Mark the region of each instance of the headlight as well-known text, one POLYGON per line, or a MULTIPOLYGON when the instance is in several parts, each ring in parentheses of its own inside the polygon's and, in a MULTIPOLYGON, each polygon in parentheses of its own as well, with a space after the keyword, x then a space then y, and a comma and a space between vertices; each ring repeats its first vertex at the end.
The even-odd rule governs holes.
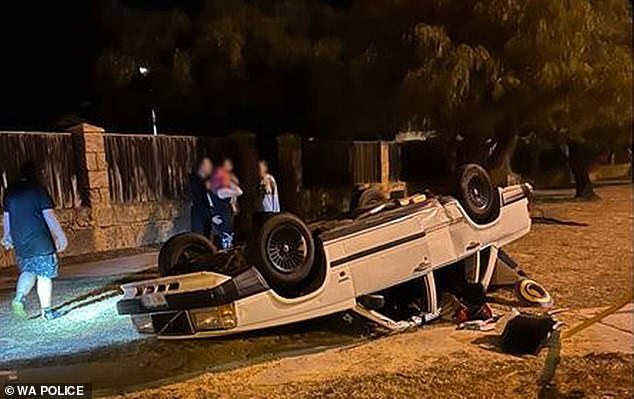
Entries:
POLYGON ((196 330, 208 330, 231 329, 236 327, 237 322, 234 303, 224 305, 217 307, 203 308, 190 311, 190 315, 196 330))
POLYGON ((139 333, 150 334, 155 333, 152 321, 151 316, 147 314, 143 314, 141 315, 135 315, 131 316, 132 321, 136 328, 139 333))

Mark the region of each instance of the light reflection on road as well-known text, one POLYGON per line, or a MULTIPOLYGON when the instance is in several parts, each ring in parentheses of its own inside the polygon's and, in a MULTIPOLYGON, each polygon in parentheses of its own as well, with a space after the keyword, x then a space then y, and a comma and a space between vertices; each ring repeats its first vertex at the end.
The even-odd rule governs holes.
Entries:
MULTIPOLYGON (((14 321, 7 312, 0 314, 0 370, 17 370, 19 379, 25 382, 44 382, 51 377, 53 382, 91 381, 94 388, 107 393, 145 384, 168 380, 173 381, 206 371, 227 369, 293 354, 321 351, 327 348, 347 345, 361 341, 366 337, 367 324, 356 320, 351 323, 343 321, 341 314, 303 323, 235 337, 178 341, 163 341, 137 333, 128 317, 117 315, 116 302, 120 297, 115 290, 96 290, 94 295, 79 295, 80 301, 70 301, 61 309, 69 312, 61 318, 47 323, 40 318, 23 321, 14 321)), ((7 302, 7 297, 2 294, 2 302, 7 302)), ((37 304, 30 303, 31 310, 37 304)))

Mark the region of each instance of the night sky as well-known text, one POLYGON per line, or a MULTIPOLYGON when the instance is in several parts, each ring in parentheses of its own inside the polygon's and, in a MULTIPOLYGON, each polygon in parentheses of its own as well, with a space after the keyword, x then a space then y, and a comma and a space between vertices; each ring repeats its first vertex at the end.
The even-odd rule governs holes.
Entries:
POLYGON ((402 128, 412 115, 442 113, 447 109, 435 109, 437 101, 403 113, 399 91, 406 75, 420 66, 419 48, 412 36, 412 27, 419 23, 441 26, 451 40, 474 46, 483 44, 495 56, 511 36, 491 20, 473 21, 485 14, 477 14, 477 1, 463 1, 243 0, 80 0, 46 1, 20 0, 3 2, 0 14, 0 130, 63 130, 75 116, 103 126, 110 131, 147 131, 150 104, 158 109, 159 124, 164 131, 221 134, 242 129, 275 134, 286 131, 318 136, 330 131, 334 135, 372 137, 402 128), (129 78, 136 62, 154 63, 151 79, 129 78), (191 76, 178 75, 174 56, 180 51, 192 59, 186 69, 191 76), (242 40, 238 62, 232 59, 232 34, 242 40), (127 69, 127 80, 117 88, 117 73, 127 69), (109 64, 102 62, 113 48, 117 51, 109 64), (224 15, 232 21, 222 26, 224 15), (219 37, 225 42, 214 47, 219 37), (269 23, 276 18, 284 22, 269 23), (111 67, 104 72, 104 63, 111 67))
POLYGON ((44 1, 22 0, 3 3, 0 18, 0 46, 1 52, 0 73, 0 130, 24 130, 53 129, 62 117, 72 115, 90 116, 95 93, 93 76, 95 65, 103 44, 101 24, 109 23, 99 15, 99 10, 109 5, 151 11, 162 11, 177 7, 188 13, 199 12, 201 1, 131 1, 83 0, 44 1))
MULTIPOLYGON (((145 11, 149 13, 160 13, 178 9, 194 19, 204 10, 205 2, 193 0, 178 1, 174 0, 80 0, 46 1, 20 0, 4 2, 0 16, 0 47, 1 51, 0 74, 0 130, 49 130, 60 128, 60 120, 65 117, 76 116, 99 122, 100 116, 95 110, 98 93, 96 89, 95 69, 100 55, 107 42, 104 32, 117 30, 103 13, 104 9, 115 10, 120 13, 145 11)), ((320 3, 336 7, 349 4, 349 0, 325 0, 320 3)), ((117 125, 116 121, 103 121, 107 124, 117 125)))
POLYGON ((2 51, 2 62, 0 62, 0 85, 2 92, 0 99, 0 129, 36 129, 49 127, 56 117, 68 113, 78 112, 83 102, 89 100, 91 91, 90 80, 91 69, 99 45, 94 31, 90 26, 90 11, 86 5, 89 1, 39 2, 29 0, 3 3, 0 26, 0 47, 2 51))

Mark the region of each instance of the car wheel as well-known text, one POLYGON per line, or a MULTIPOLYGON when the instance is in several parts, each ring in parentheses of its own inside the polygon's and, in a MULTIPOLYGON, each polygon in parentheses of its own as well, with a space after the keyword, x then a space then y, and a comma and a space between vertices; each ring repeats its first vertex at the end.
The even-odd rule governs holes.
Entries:
POLYGON ((202 234, 188 232, 179 234, 171 238, 163 244, 159 253, 158 267, 161 276, 176 275, 191 272, 196 264, 201 262, 217 252, 217 250, 213 243, 202 234))
POLYGON ((492 183, 488 174, 485 169, 478 165, 474 164, 468 164, 463 166, 459 169, 457 181, 456 196, 470 218, 475 222, 481 224, 489 223, 496 219, 500 211, 500 204, 499 195, 497 189, 492 183))
POLYGON ((271 286, 285 290, 290 289, 304 281, 310 273, 313 266, 315 255, 315 245, 310 231, 304 222, 295 215, 288 213, 281 213, 267 217, 256 232, 250 253, 254 264, 271 286))
POLYGON ((381 191, 375 188, 366 188, 368 189, 361 190, 357 192, 353 200, 353 204, 352 209, 368 209, 382 204, 388 201, 388 199, 385 194, 381 191))

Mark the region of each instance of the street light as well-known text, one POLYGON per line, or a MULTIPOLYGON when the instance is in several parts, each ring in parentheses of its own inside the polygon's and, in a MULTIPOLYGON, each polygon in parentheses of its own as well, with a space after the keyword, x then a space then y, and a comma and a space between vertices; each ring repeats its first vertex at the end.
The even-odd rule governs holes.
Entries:
MULTIPOLYGON (((154 107, 153 100, 152 102, 151 115, 152 127, 153 135, 155 136, 157 135, 156 114, 154 107)), ((145 79, 146 79, 150 72, 150 69, 144 66, 140 65, 138 69, 139 74, 145 79)), ((148 81, 149 92, 152 93, 152 89, 149 82, 148 81)))

